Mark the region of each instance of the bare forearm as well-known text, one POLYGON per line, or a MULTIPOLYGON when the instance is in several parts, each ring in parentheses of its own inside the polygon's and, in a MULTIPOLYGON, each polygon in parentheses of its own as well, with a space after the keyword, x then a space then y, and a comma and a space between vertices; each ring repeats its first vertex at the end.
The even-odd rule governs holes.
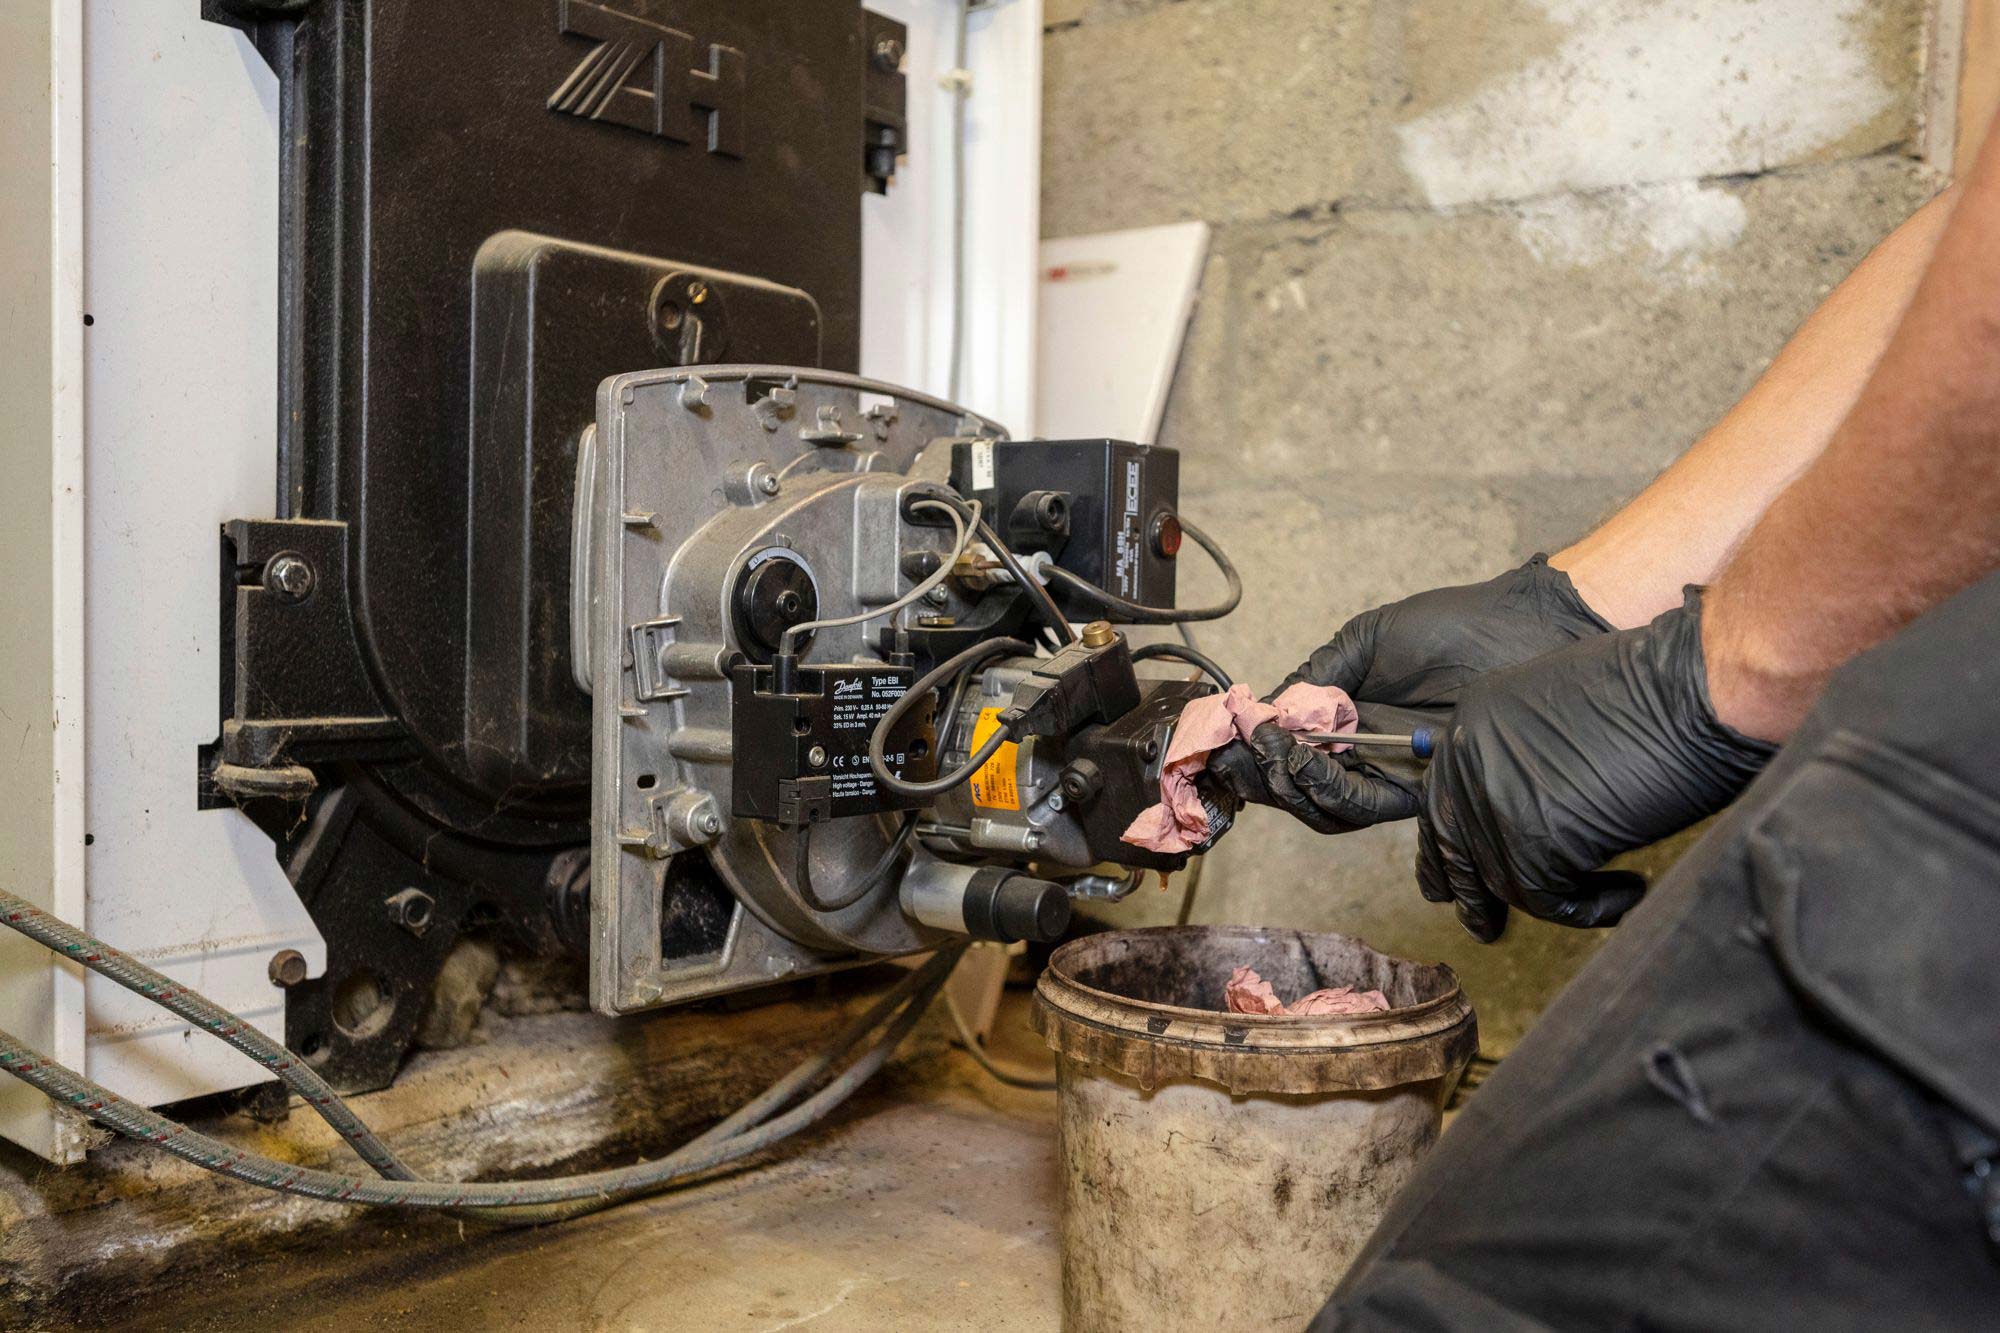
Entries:
POLYGON ((1568 572, 1590 606, 1618 627, 1639 626, 1680 601, 1683 585, 1711 583, 1741 540, 1784 487, 1820 456, 1854 404, 1915 292, 1956 201, 1955 188, 1928 203, 1881 243, 1804 323, 1752 389, 1723 419, 1640 495, 1590 536, 1554 556, 1550 563, 1568 572))
POLYGON ((1716 583, 1707 602, 1703 640, 1712 699, 1721 719, 1749 734, 1773 740, 1787 736, 1809 710, 1832 671, 1942 600, 2000 566, 2000 140, 1990 136, 1906 316, 1825 454, 1777 499, 1716 583))

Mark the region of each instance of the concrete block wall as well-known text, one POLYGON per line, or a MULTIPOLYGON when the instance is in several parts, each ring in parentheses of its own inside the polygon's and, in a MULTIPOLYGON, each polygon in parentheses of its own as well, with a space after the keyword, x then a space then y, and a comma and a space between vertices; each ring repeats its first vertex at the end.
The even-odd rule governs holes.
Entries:
MULTIPOLYGON (((1175 380, 1162 442, 1182 450, 1185 510, 1225 542, 1250 582, 1242 610, 1204 635, 1204 645, 1260 690, 1276 681, 1353 612, 1430 586, 1478 579, 1573 539, 1652 477, 1737 399, 1804 315, 1877 241, 1940 186, 1917 157, 1927 0, 1046 0, 1044 234, 1057 237, 1199 217, 1216 228, 1196 319, 1175 380)), ((1259 809, 1212 856, 1195 918, 1345 930, 1402 954, 1451 962, 1478 1003, 1489 1050, 1504 1052, 1600 938, 1520 920, 1498 946, 1478 946, 1414 890, 1412 825, 1328 839, 1259 809)), ((1170 918, 1172 901, 1149 890, 1117 911, 1121 924, 1170 918)), ((1197 599, 1214 586, 1189 560, 1183 595, 1197 599)))

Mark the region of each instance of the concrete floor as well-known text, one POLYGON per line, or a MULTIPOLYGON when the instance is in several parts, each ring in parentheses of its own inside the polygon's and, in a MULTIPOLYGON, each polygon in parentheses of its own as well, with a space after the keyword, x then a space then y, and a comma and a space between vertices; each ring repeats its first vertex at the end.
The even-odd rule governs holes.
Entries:
MULTIPOLYGON (((1053 1096, 995 1085, 960 1052, 932 1047, 899 1064, 835 1122, 768 1166, 539 1232, 486 1234, 424 1226, 380 1235, 367 1247, 305 1240, 172 1305, 150 1308, 122 1327, 191 1329, 518 1328, 600 1330, 698 1328, 706 1330, 1053 1329, 1059 1325, 1058 1261, 1055 1244, 1053 1096)), ((998 1045, 1022 1066, 1038 1056, 1024 1027, 1025 995, 1010 992, 998 1045)))

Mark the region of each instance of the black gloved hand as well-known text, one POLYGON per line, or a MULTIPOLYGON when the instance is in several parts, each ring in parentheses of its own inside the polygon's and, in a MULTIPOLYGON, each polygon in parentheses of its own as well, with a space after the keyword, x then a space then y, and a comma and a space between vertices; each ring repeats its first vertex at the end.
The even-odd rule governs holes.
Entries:
POLYGON ((1429 900, 1455 903, 1461 924, 1483 942, 1500 936, 1511 904, 1539 917, 1574 926, 1612 925, 1644 894, 1644 881, 1636 874, 1600 870, 1608 859, 1682 829, 1728 804, 1766 763, 1776 747, 1740 734, 1717 720, 1710 702, 1701 643, 1699 592, 1690 588, 1684 605, 1642 628, 1593 637, 1530 662, 1484 675, 1465 689, 1424 779, 1417 870, 1420 889, 1429 900))
MULTIPOLYGON (((1337 686, 1347 692, 1360 711, 1360 730, 1404 733, 1425 725, 1440 730, 1468 683, 1491 670, 1521 663, 1611 628, 1585 604, 1566 573, 1550 567, 1544 554, 1485 583, 1435 589, 1363 613, 1350 620, 1267 698, 1298 681, 1337 686)), ((1245 742, 1234 742, 1211 755, 1208 769, 1240 799, 1282 808, 1320 832, 1340 832, 1417 814, 1424 762, 1408 754, 1379 749, 1346 751, 1335 757, 1296 742, 1282 728, 1267 724, 1245 742)))

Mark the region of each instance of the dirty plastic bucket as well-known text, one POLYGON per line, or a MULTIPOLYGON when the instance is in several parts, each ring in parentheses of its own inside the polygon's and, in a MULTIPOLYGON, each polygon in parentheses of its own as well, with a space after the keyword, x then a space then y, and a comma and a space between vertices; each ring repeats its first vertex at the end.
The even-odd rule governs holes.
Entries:
POLYGON ((1224 926, 1123 930, 1076 939, 1056 951, 1037 985, 1034 1023, 1057 1056, 1060 1114, 1063 1327, 1073 1333, 1179 1326, 1236 1330, 1302 1327, 1324 1302, 1440 1130, 1443 1104, 1478 1046, 1475 1016, 1449 967, 1395 959, 1345 935, 1224 926), (1329 985, 1382 990, 1391 1009, 1348 1017, 1243 1015, 1224 1012, 1224 986, 1234 968, 1252 966, 1287 1001, 1329 985))

